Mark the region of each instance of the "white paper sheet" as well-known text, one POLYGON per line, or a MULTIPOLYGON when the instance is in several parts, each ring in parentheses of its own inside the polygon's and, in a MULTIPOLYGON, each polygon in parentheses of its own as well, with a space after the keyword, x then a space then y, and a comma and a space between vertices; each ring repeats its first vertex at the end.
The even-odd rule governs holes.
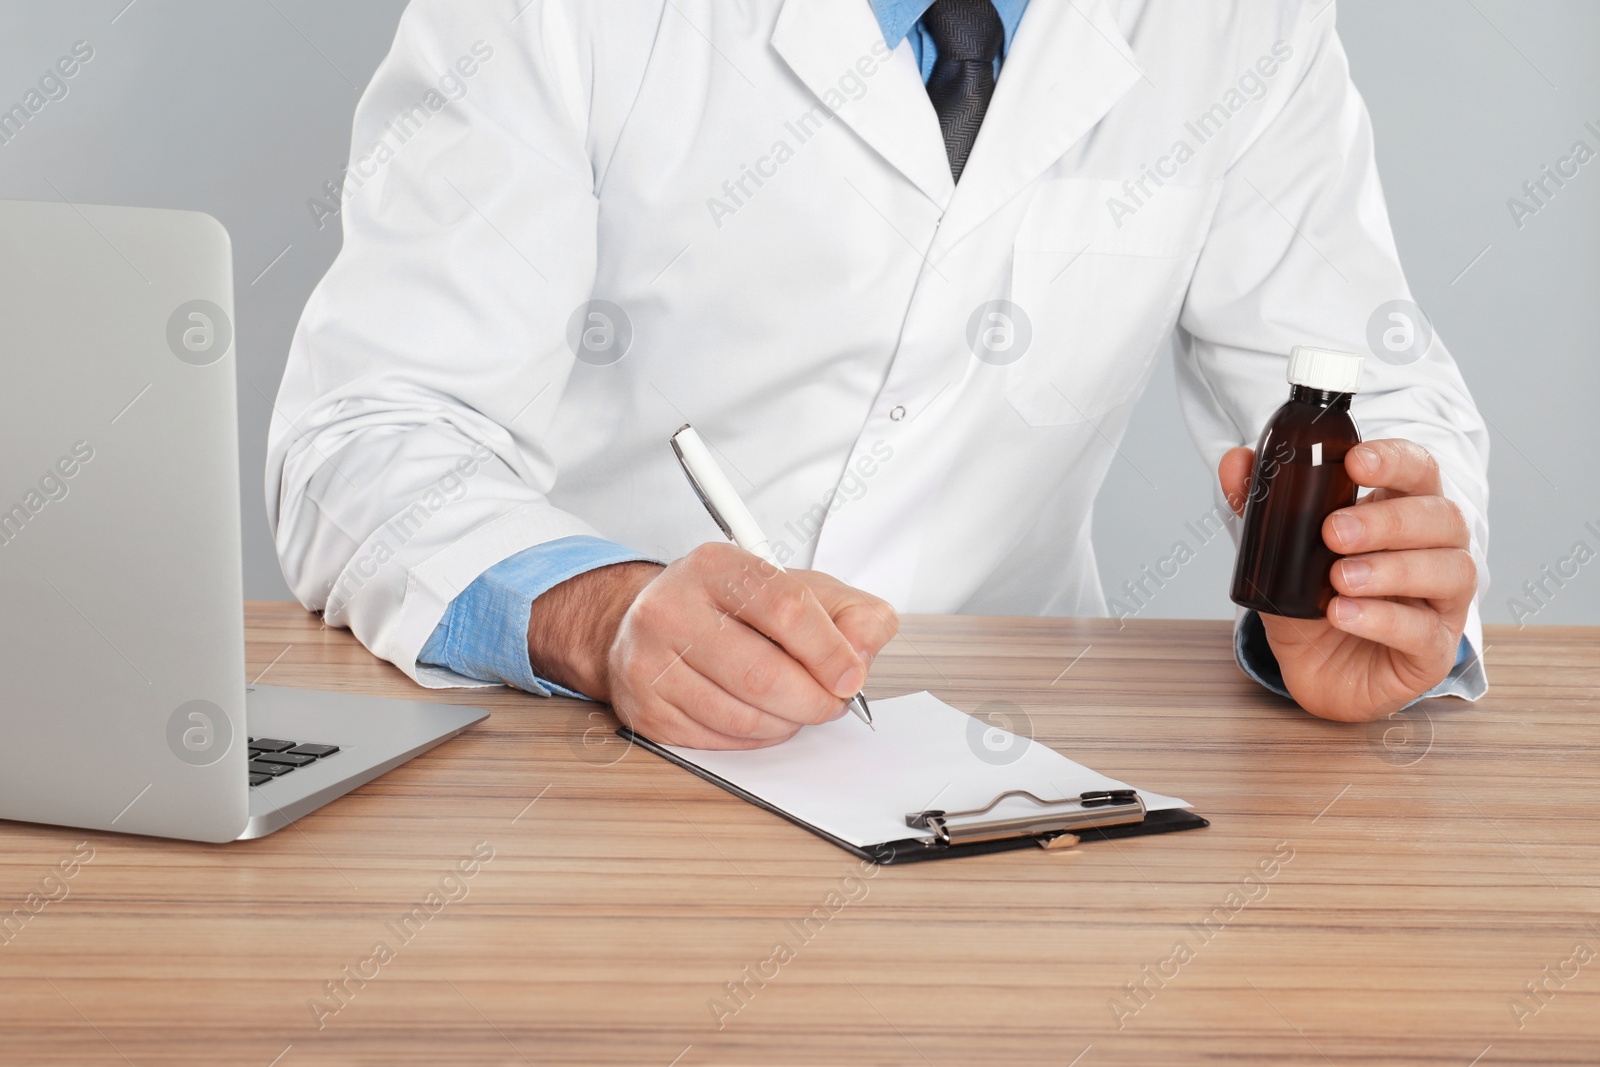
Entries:
MULTIPOLYGON (((857 847, 933 835, 906 826, 905 814, 936 808, 953 811, 983 808, 1005 791, 1022 789, 1048 800, 1076 796, 1086 790, 1133 788, 1072 761, 1053 750, 976 719, 924 692, 872 702, 875 732, 852 714, 828 724, 805 728, 791 740, 771 748, 743 751, 710 751, 664 746, 689 764, 700 767, 793 816, 857 847)), ((1184 800, 1139 790, 1149 811, 1191 807, 1184 800)), ((1024 799, 1014 797, 995 809, 995 816, 1037 809, 1024 799)))

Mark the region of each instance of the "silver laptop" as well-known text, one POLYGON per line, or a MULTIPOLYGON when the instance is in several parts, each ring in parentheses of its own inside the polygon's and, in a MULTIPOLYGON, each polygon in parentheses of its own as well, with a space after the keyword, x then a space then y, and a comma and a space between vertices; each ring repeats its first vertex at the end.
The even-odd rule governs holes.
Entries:
POLYGON ((244 642, 231 246, 226 230, 212 217, 191 212, 0 201, 0 818, 212 842, 258 837, 272 832, 488 717, 482 709, 247 685, 244 642))

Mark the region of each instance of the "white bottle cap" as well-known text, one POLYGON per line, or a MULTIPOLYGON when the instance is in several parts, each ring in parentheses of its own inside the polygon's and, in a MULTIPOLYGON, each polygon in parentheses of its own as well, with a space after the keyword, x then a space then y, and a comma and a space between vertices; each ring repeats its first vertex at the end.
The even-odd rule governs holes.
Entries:
POLYGON ((1297 345, 1290 353, 1287 376, 1289 384, 1335 393, 1353 393, 1357 391, 1364 360, 1363 356, 1331 350, 1297 345))

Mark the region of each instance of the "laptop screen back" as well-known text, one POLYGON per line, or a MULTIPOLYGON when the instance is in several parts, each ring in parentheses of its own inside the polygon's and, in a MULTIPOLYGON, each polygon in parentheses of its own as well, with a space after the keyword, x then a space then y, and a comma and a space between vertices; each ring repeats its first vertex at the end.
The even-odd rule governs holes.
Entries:
POLYGON ((0 201, 0 678, 0 818, 217 841, 235 838, 247 820, 242 599, 231 254, 227 232, 209 216, 189 212, 0 201))

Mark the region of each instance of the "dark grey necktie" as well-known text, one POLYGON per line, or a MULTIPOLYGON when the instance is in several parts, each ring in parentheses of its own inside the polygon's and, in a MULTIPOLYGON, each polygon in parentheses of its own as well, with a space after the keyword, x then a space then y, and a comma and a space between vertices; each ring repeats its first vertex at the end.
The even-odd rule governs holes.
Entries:
POLYGON ((923 26, 933 40, 937 54, 926 88, 940 123, 953 176, 958 182, 980 129, 995 86, 994 65, 1004 41, 1004 26, 991 0, 935 0, 922 17, 923 26))

